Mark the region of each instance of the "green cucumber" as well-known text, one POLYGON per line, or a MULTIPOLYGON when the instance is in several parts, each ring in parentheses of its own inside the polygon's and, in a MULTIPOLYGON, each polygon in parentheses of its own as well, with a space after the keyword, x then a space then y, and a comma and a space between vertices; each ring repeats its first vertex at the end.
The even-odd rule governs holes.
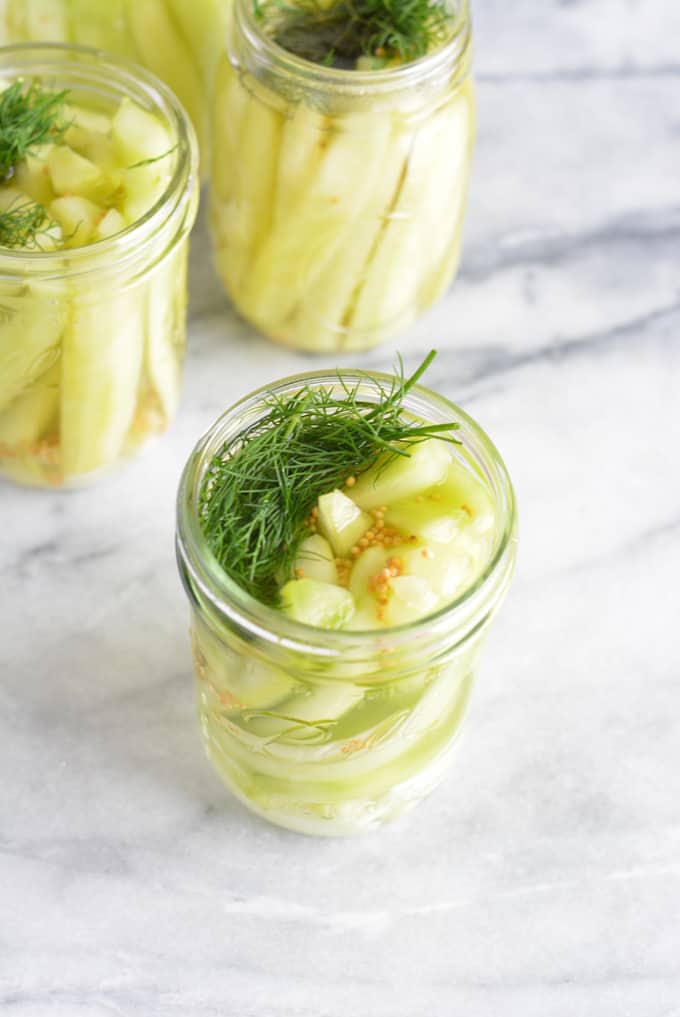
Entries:
POLYGON ((317 526, 320 532, 328 541, 338 558, 346 556, 357 542, 370 528, 372 520, 368 513, 362 511, 354 501, 336 489, 319 497, 317 506, 318 510, 317 526))
POLYGON ((40 377, 59 358, 60 340, 65 327, 67 314, 63 298, 63 291, 56 284, 28 283, 18 285, 13 293, 4 292, 0 300, 0 410, 6 407, 40 377))
POLYGON ((294 620, 311 626, 329 629, 341 628, 351 617, 354 610, 354 601, 348 590, 331 584, 310 579, 304 578, 290 581, 281 589, 281 604, 283 612, 294 620))
POLYGON ((56 428, 59 404, 59 386, 61 371, 58 360, 46 372, 35 379, 31 386, 13 400, 0 414, 0 448, 16 451, 19 455, 23 452, 29 457, 31 446, 56 428))
POLYGON ((70 39, 74 42, 106 50, 115 54, 133 59, 136 54, 126 25, 125 0, 68 0, 70 39))
POLYGON ((338 574, 331 546, 325 538, 319 534, 313 534, 301 541, 293 566, 293 575, 299 575, 322 583, 338 585, 338 574))
POLYGON ((111 465, 121 456, 136 411, 144 345, 142 294, 138 287, 109 296, 98 292, 95 299, 75 297, 68 326, 63 337, 61 410, 61 439, 64 475, 77 477, 111 465))
POLYGON ((202 82, 189 48, 174 22, 163 0, 128 0, 127 5, 128 24, 138 53, 143 64, 165 81, 180 99, 195 127, 201 144, 206 138, 205 107, 202 82))
MULTIPOLYGON (((238 303, 255 323, 285 340, 287 322, 335 252, 352 243, 353 228, 361 213, 366 198, 382 179, 386 144, 389 136, 389 124, 357 114, 344 119, 342 130, 332 131, 316 173, 311 176, 304 192, 299 198, 285 203, 286 214, 282 215, 263 239, 238 298, 238 303)), ((254 171, 251 162, 243 154, 243 167, 250 172, 254 171)))
POLYGON ((68 22, 62 0, 22 0, 25 6, 26 29, 31 40, 38 40, 42 42, 68 42, 68 22))
POLYGON ((445 441, 430 438, 424 441, 410 445, 406 456, 396 456, 386 463, 383 458, 360 476, 351 491, 351 498, 360 508, 368 510, 416 495, 444 481, 452 458, 445 441))
POLYGON ((362 345, 366 335, 353 336, 348 329, 348 323, 369 262, 388 220, 387 216, 397 194, 407 152, 402 133, 394 131, 388 142, 383 162, 380 185, 372 188, 366 197, 360 215, 356 218, 350 242, 337 249, 307 292, 288 328, 289 333, 300 346, 309 349, 351 349, 355 344, 362 345))
POLYGON ((180 247, 165 258, 153 271, 146 284, 146 343, 145 364, 149 379, 158 398, 165 421, 169 422, 174 415, 179 398, 185 326, 183 294, 186 288, 186 251, 184 247, 180 247))

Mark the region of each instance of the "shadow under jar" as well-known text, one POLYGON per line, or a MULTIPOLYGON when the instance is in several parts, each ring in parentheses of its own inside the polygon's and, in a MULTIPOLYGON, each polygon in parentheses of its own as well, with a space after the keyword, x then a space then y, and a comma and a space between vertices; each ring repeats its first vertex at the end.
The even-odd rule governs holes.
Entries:
POLYGON ((5 87, 20 81, 49 95, 66 91, 58 133, 28 153, 0 188, 1 215, 38 205, 45 210, 44 226, 28 245, 0 246, 0 475, 33 485, 70 486, 96 479, 133 453, 153 434, 163 431, 174 414, 178 399, 186 326, 186 275, 189 232, 198 209, 197 150, 193 129, 177 100, 160 81, 137 66, 79 46, 37 45, 8 47, 0 50, 0 77, 5 87))
POLYGON ((459 261, 467 187, 474 135, 475 107, 470 76, 470 26, 467 0, 457 0, 450 8, 443 39, 429 53, 413 61, 372 68, 370 60, 358 60, 354 69, 320 65, 283 48, 257 0, 236 0, 228 45, 216 77, 212 123, 211 220, 217 269, 237 310, 272 340, 315 352, 368 349, 403 329, 436 300, 450 284, 459 261))
POLYGON ((198 709, 205 749, 224 782, 247 807, 271 822, 309 834, 341 835, 368 830, 391 820, 429 793, 443 777, 467 704, 483 639, 507 592, 514 565, 516 542, 515 506, 512 485, 499 454, 483 431, 461 409, 423 387, 413 387, 404 400, 404 411, 436 424, 458 421, 460 445, 446 446, 456 467, 482 486, 493 520, 484 538, 484 556, 471 581, 444 607, 409 624, 358 631, 317 628, 300 622, 250 596, 224 572, 209 548, 201 523, 201 496, 213 460, 262 418, 262 396, 288 397, 308 386, 324 386, 341 396, 348 386, 360 384, 360 397, 374 403, 393 378, 342 371, 341 376, 310 373, 292 377, 250 395, 227 412, 201 440, 187 463, 179 489, 177 546, 179 569, 192 609, 191 629, 198 709))

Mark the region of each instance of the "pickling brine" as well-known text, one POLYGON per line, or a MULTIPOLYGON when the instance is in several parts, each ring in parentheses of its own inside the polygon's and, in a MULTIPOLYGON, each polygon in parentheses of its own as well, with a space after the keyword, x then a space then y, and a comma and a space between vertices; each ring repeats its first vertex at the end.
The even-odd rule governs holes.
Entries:
POLYGON ((358 5, 356 18, 344 0, 318 6, 303 0, 288 5, 252 0, 236 0, 227 53, 222 58, 215 81, 212 130, 211 217, 217 269, 233 302, 242 315, 272 339, 294 347, 315 351, 365 349, 403 329, 440 296, 452 279, 459 261, 465 204, 474 134, 475 108, 469 69, 469 23, 466 3, 415 3, 409 16, 393 4, 358 5), (374 10, 363 24, 361 11, 374 10))
POLYGON ((184 473, 178 505, 178 549, 180 569, 192 606, 192 636, 199 716, 207 752, 226 783, 250 808, 276 823, 310 833, 347 833, 374 827, 396 816, 431 790, 443 776, 469 697, 482 639, 506 592, 514 563, 515 523, 512 489, 499 456, 482 431, 456 407, 406 380, 344 372, 340 376, 303 375, 254 394, 223 417, 199 444, 184 473))
POLYGON ((69 47, 51 46, 38 49, 16 47, 0 54, 0 120, 5 141, 0 195, 0 473, 21 482, 55 486, 82 483, 107 471, 168 425, 178 401, 185 330, 187 237, 197 209, 196 145, 192 129, 175 99, 158 81, 122 62, 108 62, 69 47))

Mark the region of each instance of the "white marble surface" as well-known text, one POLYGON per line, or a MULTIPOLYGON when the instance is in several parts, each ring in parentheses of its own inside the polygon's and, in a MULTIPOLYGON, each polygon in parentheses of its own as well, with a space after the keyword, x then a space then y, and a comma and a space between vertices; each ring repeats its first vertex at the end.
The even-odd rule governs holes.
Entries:
POLYGON ((401 348, 410 367, 431 344, 443 350, 429 381, 472 411, 496 438, 516 481, 521 514, 521 549, 516 582, 491 638, 454 771, 441 790, 400 825, 364 840, 321 842, 278 831, 251 817, 225 793, 203 757, 194 720, 185 604, 173 561, 173 497, 180 469, 196 437, 235 396, 311 361, 266 344, 229 313, 212 272, 204 230, 198 230, 193 253, 190 347, 183 409, 170 434, 140 461, 99 489, 62 495, 1 488, 0 861, 0 1012, 15 1017, 678 1017, 680 1013, 680 685, 678 644, 680 540, 680 50, 680 10, 668 0, 477 0, 480 130, 464 262, 458 283, 440 306, 399 342, 362 358, 363 365, 386 368, 401 348))

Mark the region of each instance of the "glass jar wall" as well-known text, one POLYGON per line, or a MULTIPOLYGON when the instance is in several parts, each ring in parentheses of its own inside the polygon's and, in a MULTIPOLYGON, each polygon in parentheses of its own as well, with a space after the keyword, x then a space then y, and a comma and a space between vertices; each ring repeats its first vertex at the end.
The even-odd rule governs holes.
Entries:
MULTIPOLYGON (((515 508, 511 483, 497 451, 478 426, 456 406, 418 386, 405 399, 404 410, 433 423, 459 422, 462 445, 451 453, 485 485, 495 509, 495 532, 487 563, 474 584, 446 608, 409 625, 367 632, 331 631, 300 624, 248 596, 222 571, 206 544, 200 524, 200 492, 213 455, 260 419, 262 389, 228 411, 198 444, 185 469, 178 498, 178 565, 192 607, 192 637, 198 708, 205 748, 224 782, 248 807, 274 823, 312 834, 343 834, 369 829, 395 817, 430 791, 443 776, 468 701, 482 640, 508 589, 515 557, 515 508)), ((312 383, 340 391, 338 375, 305 374, 265 389, 283 398, 312 383)), ((343 371, 342 382, 349 387, 361 383, 361 397, 376 402, 378 385, 390 379, 343 371)))
POLYGON ((212 125, 211 216, 217 269, 236 308, 270 338, 290 346, 315 351, 364 349, 405 328, 447 288, 457 268, 474 131, 474 100, 469 72, 470 26, 466 0, 457 5, 447 43, 412 63, 377 70, 341 69, 313 63, 284 50, 266 32, 252 0, 236 0, 227 54, 223 56, 216 77, 212 125))
MULTIPOLYGON (((121 220, 120 231, 80 245, 71 237, 65 247, 0 247, 0 474, 24 483, 55 486, 79 484, 94 479, 127 457, 150 436, 164 429, 174 412, 178 398, 186 323, 186 268, 189 232, 196 215, 198 194, 196 141, 192 127, 173 95, 153 76, 135 66, 74 47, 43 45, 0 49, 0 78, 6 83, 19 79, 37 81, 45 90, 67 90, 69 104, 98 118, 103 110, 128 102, 162 130, 169 147, 163 160, 121 173, 141 172, 147 184, 158 188, 150 206, 134 218, 135 194, 131 189, 129 226, 121 220)), ((73 226, 76 238, 84 225, 77 213, 73 226)), ((86 199, 79 208, 97 207, 86 199)))

